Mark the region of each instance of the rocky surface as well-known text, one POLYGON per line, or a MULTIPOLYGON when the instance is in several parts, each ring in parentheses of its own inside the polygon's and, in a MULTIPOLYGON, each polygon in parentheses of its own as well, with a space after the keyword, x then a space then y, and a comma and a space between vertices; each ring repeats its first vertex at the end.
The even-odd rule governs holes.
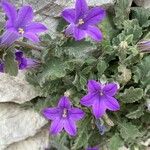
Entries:
POLYGON ((134 0, 135 3, 139 6, 141 6, 145 8, 150 8, 150 0, 134 0))
POLYGON ((19 72, 18 76, 16 77, 11 76, 7 74, 1 73, 0 74, 0 102, 12 102, 19 103, 19 104, 23 103, 27 101, 29 101, 38 96, 39 94, 34 88, 34 87, 29 84, 25 79, 25 73, 23 72, 19 72))
POLYGON ((6 103, 0 103, 0 150, 2 150, 6 148, 9 145, 16 142, 23 140, 27 138, 35 135, 47 122, 45 119, 36 112, 35 111, 30 109, 26 110, 24 108, 20 108, 20 106, 16 104, 6 103))
POLYGON ((6 148, 5 150, 43 150, 48 147, 49 141, 48 139, 49 137, 48 129, 46 128, 47 129, 43 129, 33 137, 31 137, 27 139, 13 144, 6 148))

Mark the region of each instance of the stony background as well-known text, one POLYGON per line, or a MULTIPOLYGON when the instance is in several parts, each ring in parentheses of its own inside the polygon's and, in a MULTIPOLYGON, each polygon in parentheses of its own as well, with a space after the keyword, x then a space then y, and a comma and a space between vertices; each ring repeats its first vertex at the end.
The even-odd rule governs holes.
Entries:
MULTIPOLYGON (((0 73, 0 150, 43 150, 48 147, 48 137, 49 137, 47 125, 47 121, 38 113, 31 109, 24 109, 19 105, 31 100, 36 97, 40 95, 40 93, 36 91, 33 87, 26 82, 25 77, 25 72, 19 72, 18 77, 13 77, 6 74, 0 73)), ((68 7, 73 5, 74 0, 9 0, 17 6, 21 6, 25 4, 29 4, 33 6, 36 16, 36 21, 42 21, 49 29, 49 33, 53 38, 57 35, 56 28, 57 22, 57 18, 64 7, 68 7)), ((88 3, 92 6, 103 6, 107 8, 114 5, 114 0, 88 0, 88 3)), ((135 3, 146 8, 150 7, 150 0, 135 0, 135 3)), ((0 10, 0 22, 4 22, 4 14, 0 10)), ((122 150, 127 150, 126 148, 122 148, 122 150)))

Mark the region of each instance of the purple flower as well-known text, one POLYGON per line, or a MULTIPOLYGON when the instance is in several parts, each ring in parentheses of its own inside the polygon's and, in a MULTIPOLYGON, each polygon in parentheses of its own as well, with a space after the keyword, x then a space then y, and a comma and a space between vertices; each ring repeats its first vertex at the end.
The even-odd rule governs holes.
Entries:
POLYGON ((138 48, 139 48, 141 52, 145 52, 150 53, 150 40, 145 40, 147 41, 142 41, 138 43, 138 48))
POLYGON ((9 31, 5 31, 1 37, 0 38, 0 47, 8 47, 12 44, 17 40, 18 36, 16 33, 16 32, 9 31))
POLYGON ((66 9, 62 12, 62 16, 70 25, 67 27, 66 32, 67 35, 72 35, 75 39, 76 40, 80 40, 86 37, 87 36, 89 36, 96 41, 101 41, 103 36, 102 35, 102 34, 98 27, 94 26, 96 25, 104 19, 106 15, 104 9, 99 7, 95 7, 91 9, 89 9, 85 0, 76 0, 75 9, 66 9))
POLYGON ((37 22, 34 22, 32 21, 34 16, 33 13, 32 7, 28 6, 24 6, 20 8, 18 12, 17 11, 15 7, 12 4, 5 1, 3 2, 2 3, 2 7, 6 14, 8 18, 7 22, 6 23, 6 29, 9 31, 13 31, 18 33, 18 37, 22 36, 31 40, 34 42, 39 42, 39 37, 38 39, 37 33, 43 32, 44 31, 48 29, 42 24, 37 22))
POLYGON ((25 57, 22 51, 18 50, 15 52, 15 57, 17 58, 15 58, 18 63, 19 70, 22 70, 32 68, 37 66, 38 64, 38 62, 33 59, 25 57))
POLYGON ((60 100, 57 107, 51 108, 45 108, 43 111, 43 115, 47 118, 51 120, 52 120, 51 126, 50 129, 50 133, 55 135, 62 131, 64 129, 69 135, 74 136, 76 135, 77 131, 76 125, 75 122, 83 118, 84 117, 84 113, 81 109, 72 107, 69 98, 65 96, 63 96, 60 100))
POLYGON ((105 114, 107 108, 108 109, 112 111, 116 111, 120 109, 120 107, 118 101, 113 97, 116 93, 118 89, 117 86, 118 85, 114 83, 110 83, 105 85, 95 81, 96 80, 89 80, 88 83, 87 88, 88 86, 88 94, 84 96, 81 100, 81 104, 88 107, 92 106, 93 113, 96 118, 100 118, 101 117, 105 114))
POLYGON ((94 147, 92 148, 90 147, 85 150, 99 150, 99 148, 98 147, 94 147))

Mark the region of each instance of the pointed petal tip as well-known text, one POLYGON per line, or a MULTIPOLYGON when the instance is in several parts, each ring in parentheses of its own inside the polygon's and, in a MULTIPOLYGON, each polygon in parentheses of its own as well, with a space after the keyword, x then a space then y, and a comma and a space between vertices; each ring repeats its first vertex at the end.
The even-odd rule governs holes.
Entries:
POLYGON ((96 26, 88 26, 87 31, 86 31, 87 33, 94 41, 98 42, 102 41, 103 37, 103 35, 99 28, 96 26))
POLYGON ((70 23, 74 23, 76 18, 75 17, 75 9, 64 9, 61 14, 61 15, 66 21, 70 23))
POLYGON ((117 98, 116 100, 115 98, 110 96, 106 96, 106 101, 105 102, 107 109, 112 111, 116 111, 120 110, 120 105, 118 101, 117 102, 117 98))
POLYGON ((50 131, 50 132, 52 135, 56 135, 63 130, 63 122, 64 124, 63 120, 62 120, 59 118, 56 119, 51 122, 50 131))
POLYGON ((67 133, 71 136, 76 136, 77 132, 77 128, 75 122, 73 120, 69 119, 65 121, 64 124, 64 128, 67 133))
POLYGON ((90 94, 89 94, 85 95, 85 96, 81 98, 80 103, 82 105, 88 107, 89 107, 94 103, 92 102, 93 96, 90 94))
POLYGON ((58 107, 65 108, 70 108, 72 104, 71 103, 69 98, 65 96, 62 96, 59 101, 58 103, 58 107))

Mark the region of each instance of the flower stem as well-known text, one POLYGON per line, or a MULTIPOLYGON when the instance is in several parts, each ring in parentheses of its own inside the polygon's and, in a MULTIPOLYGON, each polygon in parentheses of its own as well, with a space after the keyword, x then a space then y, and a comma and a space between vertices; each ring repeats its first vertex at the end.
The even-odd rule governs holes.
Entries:
POLYGON ((17 41, 14 43, 20 46, 24 47, 35 50, 40 51, 44 50, 44 48, 42 47, 29 44, 25 43, 26 42, 17 41))

